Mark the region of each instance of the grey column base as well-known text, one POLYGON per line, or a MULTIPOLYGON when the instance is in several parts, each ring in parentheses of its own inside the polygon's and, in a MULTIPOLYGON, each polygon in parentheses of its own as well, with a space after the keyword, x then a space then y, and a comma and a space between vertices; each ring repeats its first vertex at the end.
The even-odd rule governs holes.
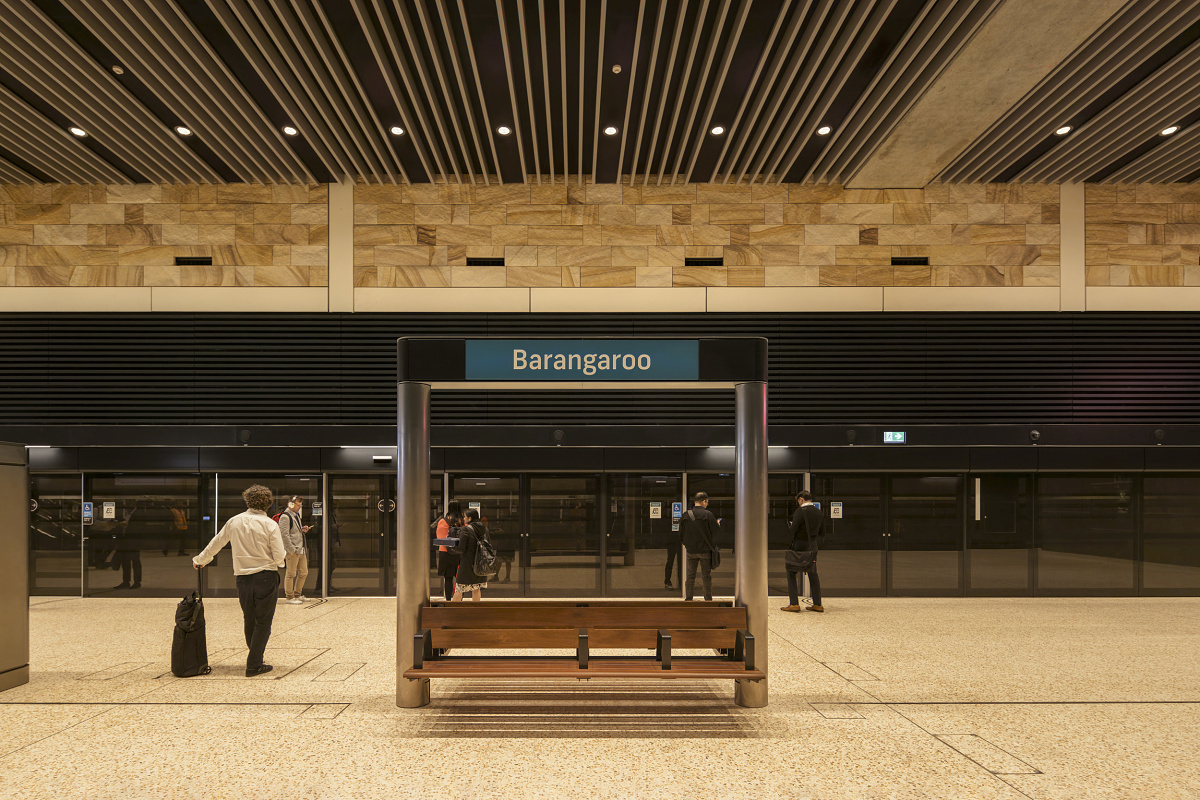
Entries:
POLYGON ((30 675, 28 665, 25 665, 0 673, 0 692, 20 686, 29 683, 30 675))
POLYGON ((401 685, 398 689, 397 706, 403 708, 418 708, 430 704, 430 680, 424 678, 415 680, 400 678, 401 685))

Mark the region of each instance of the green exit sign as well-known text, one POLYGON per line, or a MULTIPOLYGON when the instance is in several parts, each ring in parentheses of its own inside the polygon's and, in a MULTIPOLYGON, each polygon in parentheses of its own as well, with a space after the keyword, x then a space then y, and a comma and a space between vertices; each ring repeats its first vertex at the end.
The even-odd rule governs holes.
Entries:
POLYGON ((905 443, 906 439, 906 433, 903 431, 884 431, 883 438, 884 443, 905 443))

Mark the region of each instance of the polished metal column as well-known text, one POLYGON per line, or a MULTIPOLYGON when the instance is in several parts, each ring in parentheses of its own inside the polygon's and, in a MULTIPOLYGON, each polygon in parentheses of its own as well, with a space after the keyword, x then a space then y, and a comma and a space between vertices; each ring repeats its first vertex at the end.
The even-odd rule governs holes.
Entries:
POLYGON ((407 680, 402 674, 413 665, 413 639, 418 630, 420 610, 429 600, 430 552, 427 513, 430 491, 430 385, 405 381, 397 383, 397 468, 398 474, 396 508, 397 532, 396 562, 397 630, 397 707, 417 708, 430 703, 429 679, 407 680))
MULTIPOLYGON (((746 607, 750 633, 755 637, 755 666, 768 675, 768 583, 767 550, 768 488, 767 383, 760 381, 737 384, 735 388, 736 415, 735 488, 735 556, 736 564, 735 605, 746 607)), ((766 679, 760 681, 736 681, 735 702, 744 707, 765 707, 768 703, 768 686, 766 679)))
POLYGON ((29 612, 29 574, 30 486, 25 445, 0 443, 0 621, 0 691, 29 683, 30 641, 29 612))

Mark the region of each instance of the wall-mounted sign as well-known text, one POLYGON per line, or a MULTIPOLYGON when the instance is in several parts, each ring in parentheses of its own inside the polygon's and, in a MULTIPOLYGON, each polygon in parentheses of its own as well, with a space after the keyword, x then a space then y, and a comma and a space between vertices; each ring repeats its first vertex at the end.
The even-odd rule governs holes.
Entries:
POLYGON ((93 522, 94 507, 92 502, 84 502, 82 505, 82 520, 84 525, 91 525, 93 522))
POLYGON ((380 512, 386 513, 390 513, 394 511, 396 507, 395 501, 391 499, 382 499, 377 502, 377 507, 380 512))
POLYGON ((650 502, 650 519, 661 519, 662 515, 662 502, 650 502))
POLYGON ((699 378, 699 340, 465 340, 465 380, 500 381, 693 381, 699 378))
POLYGON ((831 519, 843 519, 843 502, 831 502, 831 519))
POLYGON ((116 515, 116 502, 103 502, 103 519, 115 519, 116 515))
POLYGON ((475 502, 469 502, 468 507, 474 509, 478 511, 481 509, 481 503, 477 501, 475 502))
POLYGON ((683 502, 672 502, 672 518, 677 519, 683 516, 683 502))
POLYGON ((318 517, 323 516, 323 502, 313 502, 311 505, 311 512, 314 517, 318 517))
POLYGON ((902 431, 885 431, 883 435, 883 443, 906 443, 906 432, 902 431))

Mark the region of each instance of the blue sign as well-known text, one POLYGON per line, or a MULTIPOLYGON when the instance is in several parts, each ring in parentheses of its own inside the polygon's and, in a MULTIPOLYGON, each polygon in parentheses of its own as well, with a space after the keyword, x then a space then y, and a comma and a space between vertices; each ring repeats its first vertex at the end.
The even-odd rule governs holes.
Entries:
POLYGON ((93 518, 93 502, 84 502, 82 511, 84 519, 89 519, 93 518))
POLYGON ((699 342, 695 340, 465 340, 465 380, 520 381, 696 381, 699 376, 699 342))
POLYGON ((683 513, 683 502, 672 502, 672 517, 677 518, 682 517, 683 513))

